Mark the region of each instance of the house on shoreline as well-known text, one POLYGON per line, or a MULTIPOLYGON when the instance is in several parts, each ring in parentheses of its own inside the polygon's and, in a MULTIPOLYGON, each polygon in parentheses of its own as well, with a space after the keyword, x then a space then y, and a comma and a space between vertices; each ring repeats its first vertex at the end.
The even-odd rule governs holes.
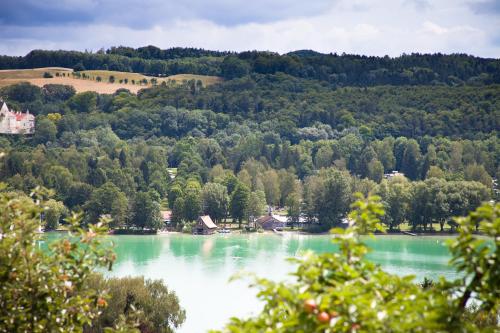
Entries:
POLYGON ((23 135, 28 134, 33 134, 35 130, 35 116, 29 113, 29 110, 25 113, 13 111, 8 108, 7 104, 0 99, 0 104, 2 105, 0 109, 0 134, 19 134, 23 135))
POLYGON ((194 226, 192 230, 193 234, 202 235, 209 235, 215 233, 217 227, 209 215, 203 215, 205 216, 200 216, 198 217, 196 225, 194 226))
POLYGON ((284 216, 277 215, 273 215, 272 213, 267 214, 269 215, 265 215, 256 220, 256 225, 261 228, 265 230, 283 229, 287 224, 287 218, 284 216))

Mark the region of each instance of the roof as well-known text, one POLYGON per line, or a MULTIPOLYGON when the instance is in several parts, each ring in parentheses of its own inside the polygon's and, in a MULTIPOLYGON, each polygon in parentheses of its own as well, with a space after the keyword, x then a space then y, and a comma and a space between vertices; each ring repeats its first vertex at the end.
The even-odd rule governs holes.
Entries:
POLYGON ((199 216, 199 220, 203 221, 202 222, 207 228, 212 229, 217 228, 217 227, 212 220, 209 215, 205 215, 203 216, 199 216))
POLYGON ((0 107, 0 112, 9 112, 9 110, 7 105, 4 101, 1 108, 0 107))
POLYGON ((273 219, 274 218, 270 215, 265 215, 263 216, 262 216, 256 220, 256 222, 261 224, 269 221, 273 219))
POLYGON ((286 223, 287 221, 286 217, 285 216, 273 215, 265 215, 256 220, 257 223, 262 224, 271 221, 282 223, 286 223))
POLYGON ((173 213, 169 210, 165 211, 161 211, 161 216, 163 220, 167 220, 167 221, 171 220, 172 214, 173 213))
POLYGON ((281 215, 273 214, 272 217, 277 220, 281 222, 287 223, 286 222, 288 221, 288 217, 284 215, 281 215))

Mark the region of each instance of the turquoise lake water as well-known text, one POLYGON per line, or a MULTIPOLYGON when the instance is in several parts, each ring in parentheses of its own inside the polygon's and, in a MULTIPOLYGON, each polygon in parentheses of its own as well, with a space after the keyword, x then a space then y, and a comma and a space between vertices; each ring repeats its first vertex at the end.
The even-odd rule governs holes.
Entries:
MULTIPOLYGON (((116 247, 117 261, 112 272, 106 274, 112 276, 143 275, 150 278, 163 279, 169 287, 176 292, 182 305, 187 310, 187 320, 177 332, 186 333, 206 332, 210 328, 220 328, 232 316, 245 316, 258 312, 261 306, 255 296, 255 290, 248 288, 246 281, 227 282, 231 276, 242 270, 255 273, 260 276, 277 280, 290 279, 288 274, 293 270, 293 266, 286 258, 297 256, 307 250, 318 252, 334 251, 335 247, 328 236, 299 235, 295 234, 280 236, 272 234, 195 236, 179 234, 168 234, 153 236, 110 236, 116 247)), ((403 275, 413 274, 418 281, 425 277, 436 279, 439 275, 451 279, 458 275, 448 264, 450 255, 445 244, 447 237, 415 237, 399 236, 380 236, 367 242, 373 250, 368 257, 390 272, 403 275)))

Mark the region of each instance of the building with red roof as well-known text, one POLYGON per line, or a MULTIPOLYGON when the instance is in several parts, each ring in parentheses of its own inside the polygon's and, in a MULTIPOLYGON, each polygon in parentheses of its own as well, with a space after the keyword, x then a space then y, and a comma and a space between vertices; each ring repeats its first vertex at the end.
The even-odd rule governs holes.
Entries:
POLYGON ((25 113, 18 112, 10 110, 9 109, 6 103, 1 100, 0 101, 2 105, 0 109, 0 134, 33 134, 35 130, 35 116, 29 113, 29 110, 25 113))

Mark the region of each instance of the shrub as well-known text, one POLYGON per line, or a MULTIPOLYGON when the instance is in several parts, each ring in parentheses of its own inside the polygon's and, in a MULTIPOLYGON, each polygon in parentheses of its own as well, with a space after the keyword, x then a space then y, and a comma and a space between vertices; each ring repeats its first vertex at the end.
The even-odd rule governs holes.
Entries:
POLYGON ((379 219, 384 213, 378 197, 361 198, 352 205, 354 209, 349 216, 351 221, 347 229, 333 229, 333 241, 338 244, 341 253, 309 254, 304 259, 292 259, 299 264, 294 274, 296 282, 277 283, 266 279, 254 278, 259 290, 259 297, 264 303, 264 309, 255 317, 247 319, 233 318, 222 332, 480 332, 493 332, 498 328, 496 319, 500 314, 500 265, 499 261, 500 241, 500 205, 485 204, 467 217, 457 219, 460 234, 450 245, 452 256, 451 262, 464 276, 451 282, 442 279, 424 289, 414 281, 414 276, 399 276, 386 273, 378 266, 368 261, 364 256, 370 251, 359 235, 385 230, 379 219), (487 240, 472 235, 477 223, 484 234, 494 240, 494 246, 489 246, 487 240), (479 309, 467 310, 471 303, 479 304, 479 309))
POLYGON ((93 321, 92 327, 89 326, 85 328, 85 333, 98 333, 103 332, 103 327, 112 327, 116 325, 119 320, 120 316, 128 316, 133 313, 133 319, 138 321, 140 332, 171 333, 185 321, 185 311, 180 307, 178 298, 174 292, 168 290, 161 280, 146 280, 142 277, 130 277, 105 279, 102 275, 94 275, 88 282, 88 287, 97 290, 107 290, 110 297, 108 305, 97 319, 93 321), (132 311, 133 307, 137 310, 134 314, 132 311))
MULTIPOLYGON (((88 288, 85 283, 96 268, 111 268, 114 258, 114 252, 98 236, 106 233, 105 221, 101 221, 95 225, 89 225, 88 229, 80 229, 81 215, 74 215, 67 221, 71 224, 72 237, 61 238, 49 246, 49 251, 45 251, 39 247, 40 237, 37 233, 40 223, 40 215, 46 192, 38 191, 39 197, 36 201, 29 197, 9 192, 0 192, 0 332, 81 332, 84 324, 89 324, 96 319, 107 304, 108 294, 88 288)), ((5 191, 5 185, 0 182, 0 191, 5 191)))
POLYGON ((53 78, 53 75, 49 72, 44 72, 43 77, 44 78, 53 78))

